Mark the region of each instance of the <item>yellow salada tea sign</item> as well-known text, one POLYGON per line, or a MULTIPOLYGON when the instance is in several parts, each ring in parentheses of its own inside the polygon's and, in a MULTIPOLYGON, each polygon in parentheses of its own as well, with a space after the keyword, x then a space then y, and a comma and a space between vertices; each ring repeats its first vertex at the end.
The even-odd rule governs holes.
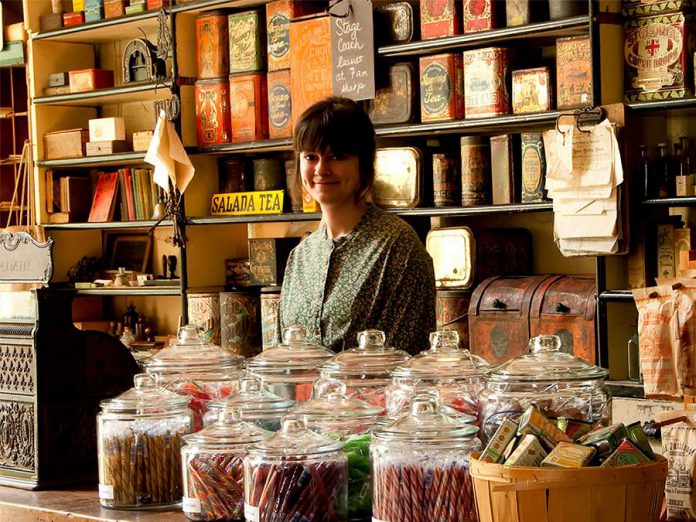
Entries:
POLYGON ((260 191, 216 194, 212 196, 211 207, 211 215, 239 215, 262 214, 279 214, 283 212, 284 190, 276 190, 274 191, 260 191))

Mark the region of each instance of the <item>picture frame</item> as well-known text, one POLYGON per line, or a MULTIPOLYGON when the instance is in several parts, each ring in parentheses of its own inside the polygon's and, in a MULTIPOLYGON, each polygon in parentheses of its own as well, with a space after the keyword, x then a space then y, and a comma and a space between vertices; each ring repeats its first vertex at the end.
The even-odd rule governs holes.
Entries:
POLYGON ((123 267, 128 271, 139 273, 148 273, 151 262, 152 238, 146 234, 135 234, 131 233, 127 234, 105 232, 104 242, 103 257, 107 270, 118 270, 118 268, 123 267))

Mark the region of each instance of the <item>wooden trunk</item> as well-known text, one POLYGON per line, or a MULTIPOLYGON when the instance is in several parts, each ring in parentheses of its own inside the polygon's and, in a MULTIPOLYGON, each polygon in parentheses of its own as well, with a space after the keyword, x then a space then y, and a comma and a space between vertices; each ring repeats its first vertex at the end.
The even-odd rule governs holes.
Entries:
POLYGON ((195 96, 198 146, 205 146, 226 143, 230 143, 230 128, 229 85, 227 77, 218 79, 196 81, 195 88, 195 96))
POLYGON ((197 65, 198 79, 208 79, 226 77, 229 73, 228 19, 227 15, 219 11, 199 15, 196 21, 197 65))
POLYGON ((230 76, 229 80, 230 88, 230 106, 231 142, 244 142, 268 139, 268 105, 266 76, 263 72, 245 75, 230 76))
POLYGON ((532 300, 537 289, 546 279, 554 276, 537 275, 533 276, 495 276, 485 280, 473 290, 469 312, 469 343, 471 352, 481 356, 493 364, 500 364, 525 352, 530 338, 530 323, 529 316, 532 300))
POLYGON ((559 336, 562 342, 563 350, 583 359, 592 364, 596 364, 596 344, 595 327, 596 305, 596 286, 594 276, 553 276, 542 283, 533 297, 530 314, 530 333, 532 337, 543 334, 551 334, 559 336))

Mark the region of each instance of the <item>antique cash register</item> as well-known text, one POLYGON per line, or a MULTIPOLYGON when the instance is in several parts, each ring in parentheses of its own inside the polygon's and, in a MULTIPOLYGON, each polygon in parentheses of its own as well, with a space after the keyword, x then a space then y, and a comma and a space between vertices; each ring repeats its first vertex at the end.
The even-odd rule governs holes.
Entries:
POLYGON ((0 235, 0 484, 30 489, 44 488, 82 482, 97 482, 97 466, 96 416, 100 400, 115 396, 131 386, 137 365, 130 353, 119 341, 101 332, 77 330, 72 323, 71 310, 75 291, 71 289, 52 289, 48 284, 52 273, 51 240, 41 244, 24 232, 12 234, 3 231, 0 235))

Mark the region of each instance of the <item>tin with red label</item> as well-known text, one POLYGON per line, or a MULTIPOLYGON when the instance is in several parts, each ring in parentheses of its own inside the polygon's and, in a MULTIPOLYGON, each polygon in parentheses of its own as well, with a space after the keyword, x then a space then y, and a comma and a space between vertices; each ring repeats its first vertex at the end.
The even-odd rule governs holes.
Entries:
POLYGON ((512 104, 513 114, 536 113, 551 110, 552 106, 552 95, 550 75, 550 70, 547 66, 538 68, 512 71, 512 104))
POLYGON ((462 0, 420 0, 420 9, 421 37, 423 40, 462 34, 462 0))
POLYGON ((71 12, 63 13, 63 23, 64 27, 74 26, 85 23, 84 10, 79 12, 71 12))
POLYGON ((230 76, 229 80, 230 92, 230 104, 231 142, 244 142, 268 139, 268 105, 266 75, 262 73, 254 73, 246 75, 230 76))
POLYGON ((464 33, 468 33, 489 30, 498 27, 497 18, 498 14, 497 11, 498 3, 494 0, 463 0, 463 27, 464 33))
POLYGON ((460 181, 461 177, 459 165, 459 158, 452 154, 433 154, 432 158, 434 206, 438 207, 459 205, 461 193, 460 181))
POLYGON ((206 79, 226 77, 229 73, 228 17, 222 11, 212 11, 199 15, 196 20, 197 50, 197 71, 199 79, 206 79))
POLYGON ((557 109, 583 108, 594 105, 592 71, 592 56, 591 41, 588 35, 558 39, 556 43, 557 109))
POLYGON ((230 125, 229 84, 227 78, 199 80, 194 85, 197 128, 197 140, 199 146, 217 145, 230 142, 230 125))
POLYGON ((491 117, 510 113, 510 97, 508 87, 508 76, 510 53, 508 49, 495 47, 480 49, 463 52, 465 88, 465 118, 480 118, 491 117))
POLYGON ((284 138, 292 136, 292 127, 291 74, 290 70, 268 72, 268 125, 269 137, 272 139, 284 138))
POLYGON ((420 95, 421 107, 421 118, 422 122, 453 120, 464 117, 464 98, 462 58, 461 54, 442 54, 434 56, 421 57, 419 61, 421 91, 420 95))
POLYGON ((255 72, 263 70, 265 63, 266 48, 265 33, 265 24, 259 11, 248 11, 228 16, 229 60, 229 74, 255 72))
POLYGON ((465 136, 460 138, 461 148, 461 206, 472 206, 490 204, 491 200, 491 177, 490 154, 490 139, 482 136, 465 136))
POLYGON ((624 21, 624 38, 625 80, 624 97, 627 102, 639 101, 662 100, 681 98, 692 94, 693 70, 688 58, 693 50, 693 27, 692 16, 679 12, 661 15, 640 17, 624 21))
POLYGON ((443 329, 451 329, 455 330, 459 333, 460 347, 468 349, 469 341, 468 313, 471 297, 471 292, 466 290, 444 289, 438 288, 436 292, 436 326, 438 330, 443 329))

